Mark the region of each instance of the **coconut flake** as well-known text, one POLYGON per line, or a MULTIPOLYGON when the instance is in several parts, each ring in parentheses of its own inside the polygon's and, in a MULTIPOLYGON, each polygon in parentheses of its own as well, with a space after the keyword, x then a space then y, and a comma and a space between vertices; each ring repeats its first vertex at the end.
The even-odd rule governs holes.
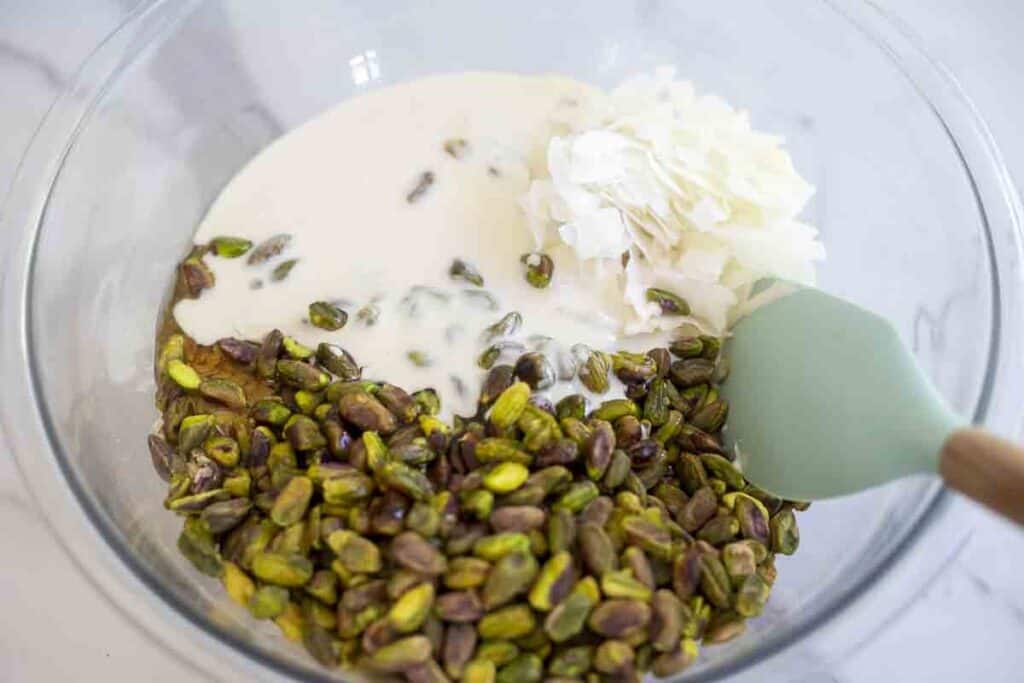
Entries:
POLYGON ((613 90, 572 104, 570 117, 563 109, 554 115, 567 134, 550 139, 547 152, 549 178, 535 178, 522 202, 537 247, 562 245, 582 265, 598 263, 596 267, 577 269, 593 279, 594 291, 618 288, 620 327, 626 333, 655 332, 686 323, 707 332, 723 334, 737 317, 768 296, 751 297, 753 282, 771 277, 812 284, 815 264, 825 256, 815 228, 797 219, 814 190, 796 171, 779 138, 752 130, 748 115, 715 96, 699 95, 691 83, 675 80, 675 70, 665 67, 631 78, 613 90), (645 299, 648 287, 663 287, 688 300, 692 310, 690 316, 669 316, 645 299))

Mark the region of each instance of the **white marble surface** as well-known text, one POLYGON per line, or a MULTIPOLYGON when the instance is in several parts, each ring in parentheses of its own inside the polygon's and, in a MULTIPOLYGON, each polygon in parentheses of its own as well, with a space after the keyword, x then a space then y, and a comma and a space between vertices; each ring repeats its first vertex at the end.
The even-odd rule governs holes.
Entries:
MULTIPOLYGON (((204 677, 159 649, 102 598, 52 542, 38 510, 27 497, 0 435, 0 519, 4 519, 5 551, 0 556, 0 681, 108 680, 203 681, 204 677)), ((1022 680, 1024 673, 1024 534, 970 504, 957 505, 957 523, 971 535, 961 551, 928 587, 907 587, 923 596, 877 633, 865 635, 864 643, 834 671, 793 674, 792 681, 928 681, 937 683, 984 680, 996 682, 1022 680)), ((0 0, 0 190, 6 191, 21 152, 55 94, 95 43, 115 26, 132 0, 75 0, 0 0)), ((1024 10, 1016 0, 879 0, 919 33, 930 52, 952 68, 989 122, 1016 178, 1024 178, 1024 139, 1019 134, 1019 123, 1024 114, 1022 83, 1024 10)))

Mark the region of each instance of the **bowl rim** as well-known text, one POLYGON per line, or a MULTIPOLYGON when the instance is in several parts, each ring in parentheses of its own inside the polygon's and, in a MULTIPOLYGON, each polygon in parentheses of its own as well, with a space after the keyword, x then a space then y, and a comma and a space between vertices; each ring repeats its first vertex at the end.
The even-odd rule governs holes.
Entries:
MULTIPOLYGON (((234 653, 231 671, 249 667, 256 675, 269 670, 295 679, 338 680, 335 676, 273 657, 268 652, 178 602, 136 557, 74 477, 55 431, 39 380, 39 361, 32 346, 32 286, 38 239, 53 191, 66 160, 97 106, 128 65, 138 59, 155 40, 176 28, 202 1, 147 0, 126 16, 122 23, 93 51, 39 125, 19 165, 0 219, 3 267, 0 296, 0 319, 11 336, 0 350, 4 376, 12 379, 0 417, 18 468, 41 510, 47 510, 46 524, 81 573, 123 613, 157 642, 170 646, 200 671, 217 670, 225 653, 234 653), (128 606, 123 583, 146 588, 159 614, 144 613, 141 605, 128 606), (185 643, 194 635, 229 647, 224 652, 201 656, 185 643), (196 633, 177 639, 166 630, 168 619, 196 633), (48 457, 39 458, 40 444, 49 446, 48 457)), ((824 0, 825 4, 847 19, 891 59, 933 111, 958 155, 977 203, 992 272, 993 316, 988 368, 973 420, 1016 431, 1021 426, 992 411, 997 379, 1009 364, 1019 370, 1022 360, 1006 358, 1021 342, 1006 338, 1005 316, 1019 316, 1015 303, 1001 297, 1000 278, 1021 279, 1005 261, 1022 262, 1022 210, 1019 196, 985 122, 949 70, 926 54, 909 28, 868 0, 824 0), (1010 254, 997 254, 991 227, 995 213, 999 223, 1010 227, 1010 254), (941 104, 929 96, 930 92, 945 93, 941 104), (976 179, 979 169, 987 176, 984 183, 976 179)), ((735 674, 777 655, 849 610, 877 580, 891 573, 910 548, 922 542, 950 504, 950 493, 936 483, 920 507, 915 524, 859 579, 788 632, 764 639, 753 650, 689 675, 686 680, 711 681, 735 674)))

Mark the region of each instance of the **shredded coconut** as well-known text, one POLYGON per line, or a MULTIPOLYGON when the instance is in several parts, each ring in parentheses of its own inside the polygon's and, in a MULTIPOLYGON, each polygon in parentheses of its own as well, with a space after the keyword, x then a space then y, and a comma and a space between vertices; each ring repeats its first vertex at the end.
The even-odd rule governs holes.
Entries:
POLYGON ((755 282, 770 277, 811 285, 814 279, 814 264, 825 256, 815 228, 797 219, 814 191, 797 173, 779 138, 752 130, 747 113, 738 111, 716 96, 698 95, 691 83, 674 80, 674 69, 664 68, 630 79, 610 92, 565 104, 553 116, 567 132, 550 140, 547 151, 547 178, 533 180, 522 202, 538 250, 569 251, 578 262, 575 270, 593 275, 595 287, 606 289, 612 281, 622 306, 619 312, 622 331, 631 334, 671 329, 687 322, 708 333, 723 334, 735 319, 769 296, 752 296, 755 282), (664 288, 688 300, 690 316, 667 316, 644 296, 648 287, 664 288))

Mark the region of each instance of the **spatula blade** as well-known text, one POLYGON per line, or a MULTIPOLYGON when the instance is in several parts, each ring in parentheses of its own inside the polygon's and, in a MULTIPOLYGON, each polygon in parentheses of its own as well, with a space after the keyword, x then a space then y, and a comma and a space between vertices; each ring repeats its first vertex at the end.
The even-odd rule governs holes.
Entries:
POLYGON ((793 500, 811 500, 853 493, 915 472, 935 471, 939 449, 953 429, 964 424, 947 407, 890 324, 882 318, 848 302, 814 289, 798 289, 794 293, 760 307, 737 324, 723 351, 730 362, 730 374, 720 391, 731 404, 725 439, 750 482, 777 495, 793 500))

